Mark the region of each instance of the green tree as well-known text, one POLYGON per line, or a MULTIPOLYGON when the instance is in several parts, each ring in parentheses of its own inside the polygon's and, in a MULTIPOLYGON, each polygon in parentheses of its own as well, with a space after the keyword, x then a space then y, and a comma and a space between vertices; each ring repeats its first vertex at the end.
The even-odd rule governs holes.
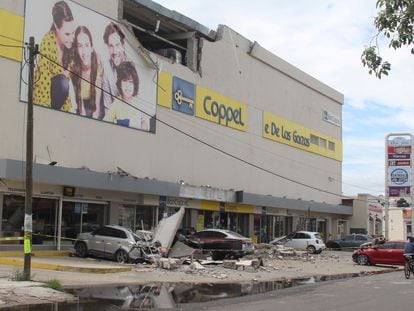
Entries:
POLYGON ((361 56, 362 64, 369 68, 369 74, 375 74, 376 77, 380 79, 382 75, 388 75, 391 69, 391 64, 380 56, 378 37, 381 35, 385 36, 389 41, 389 48, 392 48, 396 50, 402 47, 411 47, 411 53, 414 54, 414 35, 413 31, 414 23, 414 0, 377 0, 376 6, 379 11, 377 16, 375 17, 374 24, 377 30, 377 33, 369 46, 365 48, 361 56))

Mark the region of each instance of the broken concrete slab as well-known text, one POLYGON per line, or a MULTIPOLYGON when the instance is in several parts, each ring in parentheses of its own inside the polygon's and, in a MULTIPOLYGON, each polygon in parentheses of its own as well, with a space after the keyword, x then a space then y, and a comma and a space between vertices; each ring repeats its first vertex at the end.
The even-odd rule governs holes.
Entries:
POLYGON ((294 257, 295 255, 295 251, 292 251, 288 250, 290 251, 281 250, 283 251, 279 251, 279 256, 286 257, 294 257))
POLYGON ((257 268, 261 265, 261 261, 259 259, 255 259, 253 260, 244 260, 237 262, 236 261, 236 266, 241 267, 250 267, 257 268))
POLYGON ((160 258, 156 260, 156 264, 159 265, 157 266, 163 269, 170 270, 175 269, 181 266, 181 262, 179 259, 173 258, 160 258))
POLYGON ((258 269, 261 266, 263 266, 263 261, 259 258, 255 258, 257 259, 247 260, 239 260, 241 261, 235 260, 224 260, 223 263, 223 267, 228 269, 239 270, 248 270, 247 268, 254 270, 258 269))
POLYGON ((172 247, 168 255, 171 258, 177 258, 190 257, 194 254, 196 250, 179 241, 176 241, 172 247))
POLYGON ((223 264, 223 261, 219 260, 199 260, 199 262, 203 265, 218 265, 223 264))
POLYGON ((204 270, 205 268, 204 266, 199 263, 195 261, 196 262, 193 262, 190 266, 189 265, 190 269, 200 270, 204 270))
POLYGON ((159 223, 155 230, 153 241, 159 241, 166 250, 166 254, 167 256, 173 243, 176 233, 180 226, 185 212, 185 208, 181 206, 180 210, 171 216, 162 219, 159 223))
POLYGON ((295 252, 296 256, 301 257, 306 257, 310 254, 306 251, 300 251, 296 250, 295 252))
POLYGON ((223 267, 228 269, 232 269, 236 270, 237 268, 237 262, 239 261, 235 260, 224 260, 223 263, 223 267))

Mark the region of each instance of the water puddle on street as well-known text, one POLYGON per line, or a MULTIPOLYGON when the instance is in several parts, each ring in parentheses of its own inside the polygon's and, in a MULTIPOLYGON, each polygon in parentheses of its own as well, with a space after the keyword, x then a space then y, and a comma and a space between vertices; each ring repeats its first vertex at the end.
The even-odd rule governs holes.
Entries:
POLYGON ((264 282, 236 283, 211 283, 195 284, 183 283, 144 285, 111 286, 75 289, 68 291, 79 298, 79 302, 74 304, 58 303, 51 304, 16 307, 7 309, 7 310, 20 311, 37 310, 35 311, 99 311, 103 310, 107 311, 118 310, 150 310, 154 309, 159 310, 165 309, 170 310, 179 310, 181 305, 188 303, 198 303, 227 298, 232 298, 263 293, 308 284, 326 281, 332 279, 326 276, 318 277, 303 278, 264 282))

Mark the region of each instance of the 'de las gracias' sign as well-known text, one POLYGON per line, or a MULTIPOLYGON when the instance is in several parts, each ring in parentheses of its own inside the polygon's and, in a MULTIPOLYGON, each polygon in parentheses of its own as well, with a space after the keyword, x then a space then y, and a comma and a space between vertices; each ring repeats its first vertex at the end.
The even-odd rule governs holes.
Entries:
POLYGON ((340 161, 342 160, 342 145, 341 141, 327 136, 288 120, 268 112, 263 112, 263 137, 281 143, 297 148, 321 155, 340 161))

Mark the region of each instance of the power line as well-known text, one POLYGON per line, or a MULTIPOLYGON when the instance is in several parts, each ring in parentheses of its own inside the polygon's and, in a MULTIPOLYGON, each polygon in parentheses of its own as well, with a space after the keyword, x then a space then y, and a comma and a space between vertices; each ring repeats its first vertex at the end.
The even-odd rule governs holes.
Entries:
MULTIPOLYGON (((342 195, 332 192, 328 191, 291 179, 255 164, 241 158, 219 148, 196 137, 162 120, 155 116, 152 116, 146 112, 132 105, 125 101, 121 98, 117 97, 120 101, 133 108, 153 118, 162 124, 184 135, 225 155, 264 172, 299 185, 338 197, 342 198, 346 198, 358 201, 369 202, 365 200, 361 200, 354 197, 342 195)), ((64 69, 78 77, 91 85, 112 96, 113 94, 96 85, 90 81, 82 77, 68 68, 64 66, 49 58, 41 53, 37 53, 49 61, 64 69)), ((364 189, 359 186, 346 183, 354 187, 364 189)), ((15 48, 25 48, 22 46, 9 46, 15 48)))
MULTIPOLYGON (((113 96, 113 94, 94 84, 90 81, 77 74, 73 72, 56 62, 50 59, 46 56, 40 53, 38 53, 47 59, 48 60, 52 62, 75 75, 81 79, 97 88, 106 93, 112 96, 113 96)), ((344 184, 357 188, 359 188, 370 191, 378 191, 362 187, 358 185, 353 184, 342 181, 337 180, 337 179, 332 177, 332 179, 343 184, 344 184)), ((142 110, 126 102, 119 98, 117 99, 119 99, 126 104, 135 109, 145 114, 150 117, 153 117, 153 116, 142 110)), ((276 156, 289 160, 289 159, 259 147, 259 149, 261 149, 264 151, 276 156)), ((0 44, 1 45, 9 47, 20 48, 25 48, 21 46, 6 45, 0 44)), ((166 125, 163 121, 155 117, 154 118, 157 120, 166 125)), ((258 137, 259 136, 253 133, 248 133, 250 134, 258 137)), ((9 37, 2 35, 0 35, 2 37, 4 37, 9 38, 9 37)), ((293 161, 300 164, 302 164, 301 163, 297 161, 293 161)), ((27 59, 25 63, 23 66, 27 64, 27 59)), ((331 173, 335 174, 337 173, 329 172, 327 172, 331 174, 331 173)), ((190 122, 195 123, 194 121, 188 121, 190 122)), ((14 41, 21 42, 17 40, 16 40, 14 41)), ((260 109, 260 111, 264 111, 262 110, 260 109)), ((23 82, 25 83, 24 79, 23 82)), ((287 180, 289 180, 288 177, 287 180)), ((245 142, 240 142, 243 143, 245 142)))
POLYGON ((26 45, 28 44, 22 41, 8 36, 1 34, 0 33, 0 37, 6 38, 6 39, 14 41, 22 44, 26 44, 26 45))
MULTIPOLYGON (((262 171, 285 180, 308 188, 322 192, 339 197, 344 197, 336 193, 321 189, 317 187, 306 184, 292 179, 281 175, 270 170, 262 167, 256 164, 250 162, 232 154, 198 138, 172 125, 167 122, 162 120, 155 116, 152 116, 138 108, 128 103, 121 98, 116 97, 121 101, 132 108, 144 113, 149 116, 154 118, 155 120, 168 127, 183 135, 188 137, 206 146, 238 161, 262 171)), ((81 79, 85 81, 91 85, 112 96, 114 95, 84 78, 79 75, 68 68, 62 65, 46 56, 41 53, 38 54, 44 58, 81 79)))
MULTIPOLYGON (((219 152, 255 168, 280 178, 305 187, 339 197, 343 198, 345 196, 332 192, 328 191, 312 186, 306 184, 278 174, 260 166, 243 159, 232 154, 219 148, 196 137, 168 123, 154 116, 154 119, 172 129, 192 139, 213 149, 219 152)), ((40 53, 38 53, 42 56, 53 63, 75 75, 93 86, 110 95, 113 96, 113 94, 96 85, 88 80, 73 72, 69 69, 63 66, 55 61, 40 53)), ((151 117, 151 115, 128 103, 122 99, 118 98, 120 100, 124 103, 137 110, 146 114, 151 117)))
POLYGON ((26 47, 22 46, 12 45, 0 43, 0 46, 4 47, 13 48, 19 48, 23 49, 26 47))

